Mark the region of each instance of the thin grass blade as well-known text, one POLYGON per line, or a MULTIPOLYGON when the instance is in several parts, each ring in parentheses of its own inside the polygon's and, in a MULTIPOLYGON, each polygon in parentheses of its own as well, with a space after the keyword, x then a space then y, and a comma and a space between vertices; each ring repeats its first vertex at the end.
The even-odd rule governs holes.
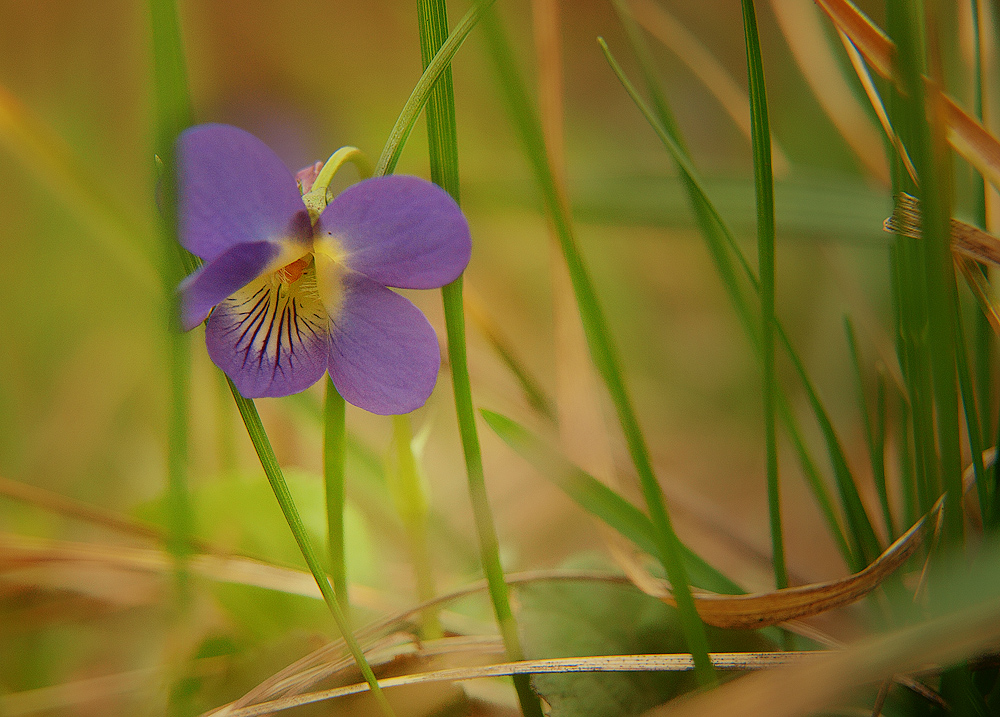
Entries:
MULTIPOLYGON (((703 189, 703 185, 686 152, 643 101, 614 58, 603 39, 599 39, 607 60, 637 107, 647 120, 680 169, 691 192, 696 214, 709 228, 705 233, 715 259, 723 274, 723 281, 755 350, 762 351, 758 325, 752 318, 752 311, 739 286, 727 252, 733 252, 754 293, 759 291, 759 282, 739 248, 732 234, 703 189)), ((820 426, 833 467, 844 510, 851 529, 849 536, 853 547, 851 554, 844 557, 853 570, 858 570, 877 556, 881 549, 861 500, 833 426, 801 362, 779 322, 776 326, 777 336, 788 354, 807 394, 811 408, 820 426)), ((828 499, 818 482, 811 482, 825 516, 833 516, 828 499)), ((827 520, 832 534, 836 535, 840 529, 836 521, 827 520)), ((782 411, 782 416, 791 416, 788 412, 782 411)), ((793 422, 786 420, 786 425, 794 426, 793 422)), ((813 474, 806 469, 807 477, 813 474)))
MULTIPOLYGON (((442 290, 450 362, 456 409, 474 515, 479 536, 481 557, 497 622, 510 660, 522 660, 524 656, 499 556, 498 540, 487 493, 468 370, 463 299, 463 278, 459 278, 442 290)), ((451 194, 456 202, 460 201, 459 172, 454 96, 449 62, 431 89, 426 109, 431 173, 432 180, 451 194)), ((418 0, 418 21, 422 59, 426 72, 448 40, 447 6, 445 0, 418 0)), ((513 679, 524 717, 542 717, 541 705, 526 676, 520 675, 513 679)))
POLYGON ((763 363, 763 408, 765 428, 766 466, 773 563, 776 587, 785 588, 788 584, 781 516, 775 402, 777 379, 775 365, 775 233, 773 176, 771 162, 771 146, 765 80, 753 0, 742 0, 749 85, 753 159, 757 208, 759 295, 761 306, 761 343, 763 363))
POLYGON ((348 648, 370 688, 385 717, 395 717, 393 712, 342 611, 337 597, 311 542, 260 418, 253 400, 243 397, 227 376, 232 395, 243 420, 262 467, 293 536, 348 648))
MULTIPOLYGON (((515 421, 492 411, 482 410, 482 414, 490 428, 516 452, 528 461, 547 479, 552 481, 580 506, 631 541, 641 550, 652 555, 656 554, 657 546, 653 525, 645 514, 612 489, 571 462, 550 445, 515 421)), ((726 594, 739 594, 745 592, 740 586, 712 567, 686 546, 682 546, 685 562, 694 585, 703 589, 726 594)))
MULTIPOLYGON (((176 4, 171 0, 151 0, 149 5, 153 56, 153 80, 156 113, 155 134, 155 152, 164 164, 159 187, 151 187, 151 196, 159 190, 162 207, 158 226, 159 232, 163 294, 172 297, 176 285, 193 262, 177 241, 175 180, 173 158, 174 143, 179 133, 193 121, 176 4)), ((168 547, 177 561, 176 577, 182 606, 190 599, 187 562, 192 552, 190 544, 194 521, 188 479, 189 445, 189 390, 191 367, 190 336, 180 331, 173 314, 173 305, 168 301, 165 315, 169 393, 167 444, 167 480, 166 497, 168 528, 168 547)))
POLYGON ((541 191, 566 261, 588 343, 594 363, 611 396, 628 446, 657 535, 659 557, 677 593, 680 619, 689 648, 694 656, 699 681, 706 685, 716 682, 708 656, 708 644, 703 625, 698 617, 691 598, 686 570, 681 557, 680 543, 673 529, 661 490, 654 474, 648 449, 626 388, 610 333, 588 272, 577 247, 570 218, 560 199, 548 161, 542 130, 523 80, 516 67, 513 51, 494 12, 483 18, 484 30, 507 108, 541 191))

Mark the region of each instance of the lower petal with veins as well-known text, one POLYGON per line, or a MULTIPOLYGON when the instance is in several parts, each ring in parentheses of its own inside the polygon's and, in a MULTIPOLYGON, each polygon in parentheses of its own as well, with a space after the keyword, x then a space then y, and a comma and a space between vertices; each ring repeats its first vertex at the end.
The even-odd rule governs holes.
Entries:
POLYGON ((321 378, 327 367, 330 348, 330 320, 318 295, 314 266, 309 265, 294 282, 281 281, 289 275, 278 272, 257 279, 219 304, 210 316, 206 329, 206 340, 209 354, 214 362, 231 378, 243 396, 250 398, 286 396, 304 390, 321 378))

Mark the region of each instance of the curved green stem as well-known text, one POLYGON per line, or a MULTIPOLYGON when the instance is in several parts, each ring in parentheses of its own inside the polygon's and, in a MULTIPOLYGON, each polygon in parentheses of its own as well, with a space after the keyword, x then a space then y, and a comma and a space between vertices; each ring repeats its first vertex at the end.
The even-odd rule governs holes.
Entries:
POLYGON ((329 185, 336 173, 345 163, 350 162, 354 164, 361 179, 366 179, 372 176, 373 168, 369 159, 362 151, 355 147, 346 146, 339 149, 329 158, 320 171, 309 190, 303 194, 302 198, 314 222, 326 206, 329 200, 328 191, 329 185))

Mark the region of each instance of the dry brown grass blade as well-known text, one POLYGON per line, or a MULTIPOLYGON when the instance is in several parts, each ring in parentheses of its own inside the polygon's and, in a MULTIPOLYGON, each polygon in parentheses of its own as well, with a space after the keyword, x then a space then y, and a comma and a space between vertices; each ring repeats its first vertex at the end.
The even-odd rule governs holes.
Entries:
POLYGON ((849 0, 815 0, 816 4, 827 14, 837 27, 847 35, 864 56, 867 62, 882 76, 888 78, 892 77, 895 58, 895 48, 891 40, 849 0))
MULTIPOLYGON (((425 641, 416 640, 412 634, 396 633, 365 647, 366 659, 381 680, 402 673, 425 672, 446 667, 463 666, 471 667, 494 664, 505 656, 504 645, 499 637, 457 636, 425 641)), ((353 657, 347 654, 326 665, 314 665, 282 680, 271 679, 238 700, 209 711, 203 717, 229 717, 246 709, 303 694, 311 687, 321 681, 352 685, 362 678, 353 657)))
MULTIPOLYGON (((749 140, 751 136, 749 97, 711 52, 691 32, 660 5, 650 0, 630 0, 629 7, 638 22, 684 63, 718 102, 743 135, 749 140)), ((775 177, 784 177, 789 173, 791 166, 786 154, 772 136, 772 164, 775 177)))
MULTIPOLYGON (((942 95, 945 122, 948 128, 948 139, 954 149, 981 172, 995 186, 1000 187, 1000 141, 946 95, 942 95)), ((888 79, 894 79, 895 47, 890 39, 848 0, 816 0, 817 4, 862 53, 867 61, 879 74, 888 79)))
POLYGON ((949 96, 943 94, 944 104, 944 115, 948 130, 948 140, 954 149, 980 171, 986 179, 1000 189, 1000 142, 976 120, 955 103, 949 96))
MULTIPOLYGON (((83 705, 117 695, 132 693, 151 692, 162 676, 156 669, 146 668, 125 672, 105 675, 18 692, 0 695, 0 713, 6 717, 20 717, 33 714, 92 714, 83 705)), ((227 658, 212 657, 195 659, 189 666, 189 675, 199 677, 221 675, 227 667, 227 658)))
MULTIPOLYGON (((839 580, 789 588, 763 593, 733 596, 699 593, 695 595, 696 608, 703 621, 714 626, 733 629, 754 629, 812 616, 855 602, 875 589, 916 551, 924 537, 928 523, 938 517, 942 503, 940 499, 932 511, 901 536, 871 564, 863 570, 839 580)), ((641 590, 671 605, 675 604, 668 583, 651 575, 633 558, 628 565, 624 565, 629 576, 641 590)))
MULTIPOLYGON (((950 243, 953 251, 979 261, 1000 265, 1000 238, 963 221, 952 219, 950 223, 950 243)), ((907 193, 898 193, 895 198, 895 204, 892 216, 885 220, 883 226, 886 231, 914 238, 922 238, 922 218, 919 199, 907 193)))
POLYGON ((916 185, 917 181, 916 170, 905 147, 891 125, 887 112, 869 71, 861 54, 847 35, 837 27, 838 36, 841 40, 849 59, 885 134, 893 145, 899 155, 908 174, 916 185))
MULTIPOLYGON (((950 226, 951 245, 955 262, 996 334, 1000 335, 1000 304, 987 277, 973 264, 972 260, 1000 265, 1000 239, 974 226, 952 218, 950 226)), ((884 221, 884 230, 915 238, 922 237, 921 215, 918 200, 909 194, 901 193, 896 197, 893 215, 884 221)))
MULTIPOLYGON (((434 682, 449 682, 524 674, 602 672, 693 671, 693 661, 690 654, 647 654, 543 659, 472 667, 461 667, 380 679, 379 684, 384 689, 434 682)), ((812 662, 826 653, 818 652, 758 652, 754 653, 710 653, 709 657, 717 670, 732 671, 764 670, 778 666, 812 662)), ((365 682, 353 685, 284 698, 225 712, 227 717, 257 717, 300 706, 366 692, 369 688, 365 682)))
POLYGON ((988 279, 970 260, 964 257, 956 257, 956 262, 984 313, 995 334, 1000 335, 1000 300, 998 300, 988 279))
POLYGON ((771 5, 795 61, 825 113, 851 148, 857 159, 880 184, 887 186, 890 182, 889 169, 883 152, 881 139, 866 114, 860 100, 855 97, 826 38, 821 17, 812 3, 795 0, 771 0, 771 5))
MULTIPOLYGON (((298 694, 339 671, 346 662, 353 663, 341 638, 319 648, 265 680, 231 705, 237 707, 258 703, 290 694, 298 694)), ((429 608, 440 608, 456 600, 486 590, 486 580, 481 580, 374 622, 356 631, 356 637, 366 648, 374 645, 377 640, 394 633, 416 630, 416 617, 429 608)), ((540 570, 506 575, 505 580, 510 585, 514 585, 556 580, 610 582, 619 584, 629 582, 624 576, 595 571, 540 570)))
POLYGON ((122 534, 163 542, 166 537, 160 529, 128 518, 108 510, 91 505, 33 485, 0 477, 0 494, 47 511, 93 524, 98 525, 122 534))
MULTIPOLYGON (((89 593, 100 587, 113 597, 118 591, 115 586, 128 578, 160 578, 172 575, 175 559, 165 551, 118 545, 71 542, 0 533, 0 573, 7 579, 89 593)), ((248 585, 320 599, 321 595, 311 575, 307 572, 271 564, 245 557, 203 554, 190 557, 188 568, 197 575, 219 582, 248 585)), ((352 586, 352 600, 371 606, 379 602, 376 598, 352 586)))
POLYGON ((856 692, 858 686, 876 683, 897 674, 918 672, 930 666, 947 665, 965 659, 993 646, 1000 640, 1000 600, 995 599, 918 625, 866 640, 841 651, 829 651, 812 661, 747 676, 729 683, 714 691, 663 705, 649 712, 646 717, 705 717, 709 715, 739 715, 743 717, 803 717, 825 711, 856 692))

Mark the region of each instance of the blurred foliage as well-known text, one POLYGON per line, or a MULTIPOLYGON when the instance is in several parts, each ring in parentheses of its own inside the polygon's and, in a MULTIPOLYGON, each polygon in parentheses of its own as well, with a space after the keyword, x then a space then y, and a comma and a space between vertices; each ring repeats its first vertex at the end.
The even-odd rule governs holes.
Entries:
MULTIPOLYGON (((123 1, 0 4, 0 259, 0 476, 160 525, 165 481, 167 298, 143 277, 156 266, 156 184, 149 33, 145 3, 123 1)), ((576 234, 621 357, 625 375, 681 537, 727 576, 752 589, 770 588, 759 371, 695 226, 674 166, 605 63, 594 38, 604 36, 633 77, 637 70, 610 2, 584 0, 563 4, 567 168, 576 234)), ((190 624, 176 625, 170 576, 123 583, 116 601, 81 576, 27 571, 0 575, 0 692, 18 693, 120 673, 124 686, 77 704, 73 690, 35 694, 46 714, 149 714, 172 702, 178 714, 194 714, 231 700, 333 636, 333 627, 317 600, 197 578, 190 624)), ((214 0, 180 4, 196 120, 234 123, 260 136, 295 170, 349 143, 376 157, 421 70, 415 3, 352 0, 273 3, 214 0)), ((791 171, 776 182, 777 312, 805 361, 857 472, 864 477, 868 453, 842 316, 853 316, 862 363, 894 366, 889 241, 880 224, 891 208, 890 191, 864 170, 808 89, 767 3, 758 6, 772 130, 791 161, 791 171)), ((505 115, 478 29, 455 58, 454 77, 463 201, 476 244, 467 280, 492 323, 547 394, 555 394, 549 239, 541 201, 505 115)), ((198 537, 216 547, 287 565, 301 562, 198 331, 192 335, 191 474, 198 537)), ((390 450, 390 422, 348 409, 348 570, 368 598, 364 618, 415 604, 416 594, 404 533, 384 484, 384 464, 390 450)), ((485 470, 506 569, 560 566, 568 556, 605 545, 586 515, 486 430, 482 434, 485 470)), ((628 588, 583 591, 560 585, 524 593, 527 634, 538 655, 675 649, 668 609, 628 588), (586 630, 610 617, 621 617, 608 641, 586 641, 586 630)), ((666 48, 652 43, 654 62, 710 196, 751 257, 755 222, 750 146, 706 89, 666 48)), ((421 468, 430 489, 429 549, 442 591, 475 580, 479 569, 449 382, 443 376, 429 405, 412 416, 415 431, 430 427, 421 468)), ((258 402, 262 417, 317 545, 324 539, 318 388, 302 396, 258 402)), ((802 583, 840 576, 845 569, 784 446, 782 468, 789 572, 802 583)), ((0 496, 0 533, 129 549, 151 542, 0 496)), ((692 3, 662 1, 745 88, 745 62, 739 4, 720 0, 692 3)), ((469 326, 469 357, 474 401, 542 431, 549 430, 484 337, 469 326)), ((970 97, 959 4, 939 3, 944 75, 953 96, 970 97)), ((531 8, 527 0, 497 3, 523 68, 534 77, 531 8)), ((396 171, 429 176, 425 143, 411 140, 396 171)), ((622 493, 639 503, 623 444, 611 430, 622 493)), ((478 597, 451 616, 462 624, 489 625, 489 605, 478 597)), ((430 293, 411 296, 444 336, 440 299, 430 293)), ((957 213, 969 212, 970 171, 956 162, 957 213)), ((623 677, 624 690, 666 689, 673 679, 623 677)), ((874 0, 859 4, 880 24, 886 13, 874 0)), ((852 635, 858 624, 841 615, 830 627, 852 635)), ((819 430, 808 424, 806 439, 820 446, 819 430)), ((452 23, 468 4, 452 3, 452 23)))

